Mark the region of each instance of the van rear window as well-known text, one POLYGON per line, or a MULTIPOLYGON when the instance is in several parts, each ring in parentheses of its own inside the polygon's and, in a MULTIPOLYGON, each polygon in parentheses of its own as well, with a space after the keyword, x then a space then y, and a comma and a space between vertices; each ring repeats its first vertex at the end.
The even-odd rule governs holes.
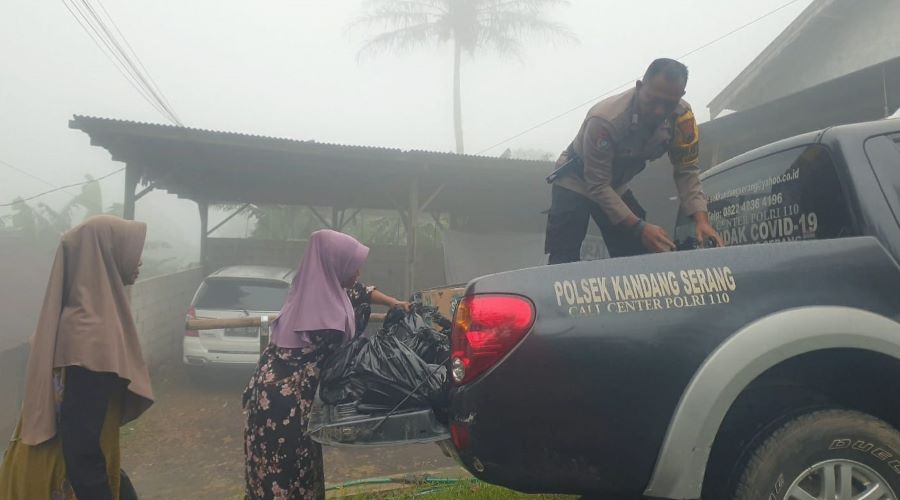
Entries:
POLYGON ((216 310, 259 311, 267 312, 280 310, 285 300, 288 290, 288 284, 279 282, 256 281, 218 278, 220 279, 209 279, 202 285, 194 305, 196 309, 216 310))
MULTIPOLYGON (((751 161, 706 178, 702 185, 709 199, 710 221, 722 236, 727 246, 842 237, 852 235, 852 221, 836 171, 828 149, 819 145, 810 145, 784 151, 751 161)), ((680 248, 697 247, 693 221, 680 213, 675 236, 680 248)))

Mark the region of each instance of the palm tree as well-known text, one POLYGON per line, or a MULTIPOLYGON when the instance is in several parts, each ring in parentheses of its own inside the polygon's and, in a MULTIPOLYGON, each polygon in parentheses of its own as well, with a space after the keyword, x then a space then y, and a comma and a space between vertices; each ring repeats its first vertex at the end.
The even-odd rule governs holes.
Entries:
POLYGON ((356 23, 386 30, 367 40, 360 52, 360 56, 370 52, 411 49, 423 45, 453 43, 453 113, 456 153, 464 153, 460 82, 461 74, 461 57, 464 52, 470 55, 483 49, 490 49, 502 54, 520 56, 523 48, 521 40, 526 34, 543 35, 554 39, 575 41, 576 37, 563 25, 544 19, 544 11, 549 7, 568 4, 568 0, 369 0, 364 14, 356 23))

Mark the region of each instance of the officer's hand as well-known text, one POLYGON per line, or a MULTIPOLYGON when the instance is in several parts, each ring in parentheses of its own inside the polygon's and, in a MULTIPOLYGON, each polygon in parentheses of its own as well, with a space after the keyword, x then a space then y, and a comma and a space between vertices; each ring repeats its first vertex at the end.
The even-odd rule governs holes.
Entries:
POLYGON ((696 224, 696 235, 701 247, 705 247, 708 240, 712 239, 716 247, 725 247, 724 242, 720 236, 710 223, 706 222, 701 222, 696 224))
POLYGON ((666 231, 662 227, 647 223, 641 233, 641 242, 647 249, 653 252, 666 252, 675 250, 676 246, 669 237, 666 231))

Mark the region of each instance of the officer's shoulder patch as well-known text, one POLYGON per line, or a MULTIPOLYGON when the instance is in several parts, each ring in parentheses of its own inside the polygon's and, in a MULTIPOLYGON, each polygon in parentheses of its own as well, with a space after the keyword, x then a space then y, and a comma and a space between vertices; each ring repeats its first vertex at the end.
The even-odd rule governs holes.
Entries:
POLYGON ((595 148, 600 149, 606 149, 610 147, 611 134, 607 128, 601 127, 597 132, 597 136, 595 142, 595 148))
POLYGON ((677 117, 676 126, 680 135, 680 141, 684 144, 691 144, 696 140, 697 130, 696 120, 691 110, 689 110, 677 117))

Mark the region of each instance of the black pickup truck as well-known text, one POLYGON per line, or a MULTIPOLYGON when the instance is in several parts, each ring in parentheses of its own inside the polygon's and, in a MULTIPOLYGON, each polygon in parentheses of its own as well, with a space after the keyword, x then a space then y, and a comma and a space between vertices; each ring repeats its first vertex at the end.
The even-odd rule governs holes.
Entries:
MULTIPOLYGON (((526 269, 482 277, 470 283, 454 317, 450 370, 453 380, 446 416, 455 455, 477 478, 521 491, 571 493, 600 498, 799 500, 900 499, 900 152, 900 119, 830 128, 774 143, 727 161, 702 174, 712 221, 728 243, 725 248, 699 249, 689 218, 679 215, 674 237, 685 251, 526 269)), ((407 440, 422 441, 441 439, 441 423, 420 414, 390 416, 392 428, 405 430, 407 440)), ((395 433, 364 444, 400 440, 395 433)))

